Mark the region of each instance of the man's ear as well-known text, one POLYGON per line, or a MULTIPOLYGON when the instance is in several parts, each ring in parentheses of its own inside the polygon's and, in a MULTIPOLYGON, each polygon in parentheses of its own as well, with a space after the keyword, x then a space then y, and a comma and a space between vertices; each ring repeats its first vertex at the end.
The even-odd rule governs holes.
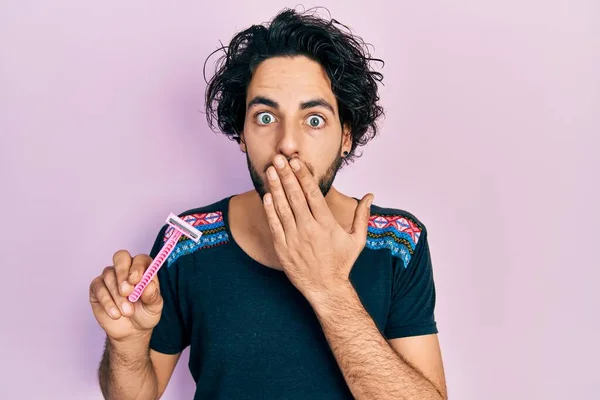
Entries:
POLYGON ((240 136, 240 143, 239 141, 240 148, 243 153, 246 153, 246 145, 244 139, 243 132, 241 132, 239 136, 240 136))
POLYGON ((350 152, 352 148, 352 137, 350 127, 348 124, 345 124, 343 128, 342 137, 342 154, 346 154, 350 152))

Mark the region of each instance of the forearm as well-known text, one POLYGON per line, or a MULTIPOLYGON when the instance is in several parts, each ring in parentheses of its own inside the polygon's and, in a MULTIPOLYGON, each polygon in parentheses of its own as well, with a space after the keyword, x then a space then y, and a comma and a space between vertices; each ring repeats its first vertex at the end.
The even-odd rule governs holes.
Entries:
POLYGON ((336 294, 321 295, 318 301, 311 301, 324 331, 326 337, 347 383, 355 398, 375 400, 392 399, 444 399, 445 397, 433 384, 418 371, 412 367, 393 349, 382 335, 373 320, 364 308, 352 286, 348 282, 348 286, 342 289, 336 294))
POLYGON ((158 396, 158 388, 156 375, 149 356, 149 339, 125 343, 113 342, 107 338, 104 352, 98 372, 101 391, 106 399, 133 400, 155 400, 158 396))

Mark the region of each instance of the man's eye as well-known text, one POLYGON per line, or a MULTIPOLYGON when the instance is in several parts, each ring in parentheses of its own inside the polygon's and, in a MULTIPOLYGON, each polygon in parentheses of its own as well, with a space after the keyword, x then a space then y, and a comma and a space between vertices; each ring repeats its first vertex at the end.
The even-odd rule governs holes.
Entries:
POLYGON ((311 115, 307 120, 308 125, 313 128, 320 128, 321 126, 325 124, 325 122, 324 118, 318 115, 311 115))
POLYGON ((256 116, 258 124, 263 125, 267 125, 275 121, 275 117, 270 113, 266 112, 261 112, 256 116))

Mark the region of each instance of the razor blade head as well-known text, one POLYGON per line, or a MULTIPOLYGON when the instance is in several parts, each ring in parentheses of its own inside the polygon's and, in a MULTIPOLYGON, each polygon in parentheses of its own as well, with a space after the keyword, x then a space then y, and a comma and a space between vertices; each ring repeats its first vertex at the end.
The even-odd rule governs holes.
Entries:
POLYGON ((166 220, 166 223, 181 232, 195 242, 198 243, 203 233, 201 232, 190 224, 171 212, 166 220))

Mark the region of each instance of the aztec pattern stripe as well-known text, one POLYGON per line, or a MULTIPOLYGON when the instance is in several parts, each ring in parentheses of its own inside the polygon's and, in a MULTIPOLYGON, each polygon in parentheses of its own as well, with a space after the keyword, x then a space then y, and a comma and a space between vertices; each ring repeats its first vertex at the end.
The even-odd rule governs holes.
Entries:
MULTIPOLYGON (((229 237, 227 233, 223 218, 222 212, 200 213, 187 215, 180 217, 185 221, 203 233, 198 243, 196 243, 183 234, 174 249, 166 261, 168 267, 180 257, 194 252, 200 249, 210 248, 225 244, 229 242, 229 237)), ((166 231, 164 237, 165 243, 172 234, 174 228, 169 226, 166 231)))
POLYGON ((368 226, 366 247, 374 250, 387 249, 391 251, 392 256, 399 257, 403 261, 405 269, 407 267, 418 243, 422 230, 415 221, 399 215, 372 215, 369 220, 368 226))

